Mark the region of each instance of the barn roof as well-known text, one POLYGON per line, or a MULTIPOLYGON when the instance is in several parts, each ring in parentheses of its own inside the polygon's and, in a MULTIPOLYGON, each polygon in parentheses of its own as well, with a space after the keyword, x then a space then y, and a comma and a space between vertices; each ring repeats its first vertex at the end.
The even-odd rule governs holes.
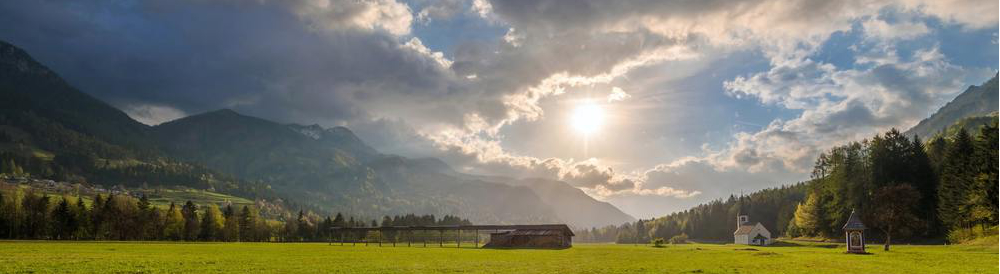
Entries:
POLYGON ((494 234, 499 234, 517 236, 541 236, 560 235, 560 230, 537 230, 531 229, 533 230, 516 230, 497 233, 494 234))
POLYGON ((736 231, 735 230, 734 235, 744 235, 749 234, 754 227, 753 225, 740 225, 736 231))
POLYGON ((849 217, 847 222, 843 227, 844 230, 863 230, 868 228, 861 222, 859 215, 854 210, 853 209, 849 217))

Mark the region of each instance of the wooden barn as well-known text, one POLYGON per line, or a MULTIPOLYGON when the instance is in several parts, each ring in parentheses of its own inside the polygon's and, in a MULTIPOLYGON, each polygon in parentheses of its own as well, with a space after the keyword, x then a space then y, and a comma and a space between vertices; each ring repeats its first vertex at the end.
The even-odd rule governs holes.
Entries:
POLYGON ((518 228, 511 230, 490 233, 490 240, 482 247, 487 248, 568 248, 572 246, 572 237, 576 235, 565 225, 551 225, 551 227, 528 227, 518 228))

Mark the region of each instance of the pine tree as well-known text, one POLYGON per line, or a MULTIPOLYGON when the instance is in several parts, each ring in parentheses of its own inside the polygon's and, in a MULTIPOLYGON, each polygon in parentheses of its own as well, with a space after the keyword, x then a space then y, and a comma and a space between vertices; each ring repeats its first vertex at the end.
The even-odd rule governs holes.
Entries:
POLYGON ((92 232, 91 233, 93 238, 99 240, 106 239, 107 235, 107 231, 105 222, 104 213, 105 201, 103 195, 95 195, 94 201, 91 206, 91 212, 90 216, 91 228, 92 232))
POLYGON ((336 227, 346 227, 344 218, 342 214, 338 212, 336 216, 333 220, 333 226, 336 227))
POLYGON ((998 156, 998 129, 995 122, 982 127, 974 143, 975 149, 975 153, 973 159, 977 174, 974 179, 966 206, 969 210, 970 218, 971 223, 984 225, 989 224, 995 224, 998 220, 998 198, 997 194, 998 180, 998 172, 997 168, 998 156))
POLYGON ((141 196, 137 205, 138 209, 136 221, 135 225, 141 239, 146 239, 147 236, 149 236, 151 228, 154 226, 154 221, 152 215, 152 211, 156 209, 151 206, 151 204, 144 192, 141 196))
POLYGON ((969 217, 969 210, 966 206, 976 173, 973 163, 974 148, 971 138, 964 129, 959 131, 954 140, 948 147, 943 164, 938 194, 938 211, 941 222, 948 228, 965 227, 968 223, 969 217))
POLYGON ((58 204, 53 212, 53 233, 56 239, 64 240, 69 239, 74 235, 77 224, 76 216, 71 211, 70 206, 66 198, 64 198, 58 204))
POLYGON ((73 236, 77 239, 81 239, 89 237, 91 232, 90 221, 90 213, 86 207, 83 201, 83 197, 78 197, 76 203, 76 208, 73 214, 76 214, 78 222, 78 226, 77 233, 73 236))
POLYGON ((241 241, 253 241, 255 240, 254 236, 256 235, 255 228, 256 220, 255 216, 252 211, 249 207, 245 205, 241 210, 239 216, 239 233, 241 241))
POLYGON ((301 209, 298 214, 298 218, 296 220, 296 230, 289 231, 296 234, 297 238, 304 241, 311 240, 312 236, 312 231, 311 224, 304 214, 304 213, 301 209))
POLYGON ((918 216, 926 224, 929 229, 924 230, 926 236, 938 235, 941 232, 936 229, 940 226, 937 216, 937 189, 940 181, 934 168, 934 164, 927 153, 922 141, 919 137, 915 136, 910 144, 907 154, 906 164, 909 169, 904 172, 908 173, 904 180, 911 182, 913 187, 920 193, 920 199, 918 207, 918 216))
POLYGON ((0 237, 3 237, 9 235, 8 231, 10 228, 12 221, 8 216, 9 215, 4 198, 5 198, 3 191, 0 191, 0 237))
POLYGON ((231 204, 228 204, 223 211, 223 216, 225 220, 224 226, 222 234, 223 241, 239 241, 239 233, 240 229, 239 224, 239 218, 231 204))
POLYGON ((184 220, 183 239, 187 241, 192 241, 197 240, 200 232, 200 221, 198 217, 197 208, 191 201, 187 201, 181 210, 184 220))

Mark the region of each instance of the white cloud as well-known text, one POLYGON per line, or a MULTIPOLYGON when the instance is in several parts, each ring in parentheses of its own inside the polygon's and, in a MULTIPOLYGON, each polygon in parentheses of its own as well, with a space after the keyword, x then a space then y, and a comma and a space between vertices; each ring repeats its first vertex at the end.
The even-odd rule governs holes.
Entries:
POLYGON ((148 104, 131 104, 123 107, 123 111, 132 118, 141 123, 148 125, 156 125, 188 116, 185 112, 169 106, 148 104))
POLYGON ((421 9, 417 14, 418 21, 427 23, 434 19, 447 19, 452 17, 461 11, 467 1, 464 0, 436 0, 421 9))
POLYGON ((901 5, 909 9, 940 18, 946 22, 960 25, 966 28, 975 29, 987 27, 996 27, 1000 13, 997 12, 1000 8, 997 1, 985 0, 901 0, 901 5))
POLYGON ((522 42, 525 38, 523 34, 518 34, 514 28, 509 28, 508 30, 503 37, 503 40, 509 44, 514 47, 520 47, 522 42))
POLYGON ((862 24, 866 38, 871 39, 896 40, 910 40, 927 34, 931 31, 923 22, 902 22, 891 24, 879 19, 872 19, 863 22, 862 24))
POLYGON ((453 61, 447 59, 442 52, 436 52, 432 51, 424 45, 420 39, 416 37, 412 37, 409 41, 401 46, 401 47, 415 51, 428 57, 432 59, 444 68, 448 68, 452 65, 453 61))
POLYGON ((410 33, 413 19, 412 13, 408 5, 391 0, 301 0, 297 1, 278 1, 274 3, 288 4, 293 11, 308 22, 320 28, 331 29, 353 28, 369 30, 382 29, 394 35, 405 35, 410 33))
POLYGON ((474 12, 484 19, 491 22, 495 21, 495 17, 494 17, 492 4, 487 0, 473 0, 471 8, 473 12, 474 12))
POLYGON ((618 87, 613 87, 611 93, 607 96, 607 101, 610 102, 622 101, 631 97, 631 95, 630 95, 620 88, 618 87))
POLYGON ((986 79, 995 72, 987 68, 965 68, 951 64, 935 47, 916 52, 905 62, 877 65, 868 69, 850 69, 838 70, 827 64, 806 60, 790 65, 773 67, 770 71, 754 75, 748 78, 739 77, 724 84, 733 96, 751 96, 766 104, 777 104, 789 109, 803 110, 801 115, 788 121, 776 120, 759 132, 737 134, 734 142, 722 152, 709 158, 714 165, 766 170, 775 168, 804 173, 811 168, 812 161, 820 151, 845 142, 869 137, 891 127, 907 129, 962 90, 965 83, 986 79))

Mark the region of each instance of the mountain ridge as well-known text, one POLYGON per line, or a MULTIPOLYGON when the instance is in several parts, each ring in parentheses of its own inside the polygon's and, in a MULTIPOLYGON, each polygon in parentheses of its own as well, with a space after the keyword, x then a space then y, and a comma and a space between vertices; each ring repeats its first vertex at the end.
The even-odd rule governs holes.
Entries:
POLYGON ((1000 92, 998 92, 998 73, 980 85, 972 85, 943 106, 930 116, 922 120, 916 125, 902 133, 907 136, 919 136, 926 139, 932 137, 961 119, 973 116, 985 116, 992 112, 998 112, 998 103, 996 102, 1000 101, 1000 92))
MULTIPOLYGON (((438 158, 409 158, 379 153, 345 127, 324 128, 317 125, 283 124, 225 109, 210 111, 151 126, 139 123, 120 110, 75 88, 22 50, 0 40, 0 100, 0 121, 7 121, 0 131, 4 136, 15 135, 26 138, 29 146, 55 156, 55 160, 33 159, 35 152, 28 151, 16 155, 20 162, 41 162, 40 166, 57 169, 55 176, 72 175, 78 178, 112 185, 181 184, 193 187, 233 189, 251 198, 258 193, 280 193, 285 197, 294 197, 299 205, 328 212, 341 211, 357 216, 373 217, 413 213, 464 216, 478 223, 544 223, 564 221, 575 227, 584 227, 593 224, 560 218, 550 198, 527 186, 478 179, 460 175, 438 158), (154 175, 161 170, 174 170, 182 175, 154 175), (241 183, 227 176, 247 181, 241 183)), ((601 203, 563 182, 562 186, 545 194, 558 198, 561 190, 584 195, 569 195, 586 203, 601 203)), ((615 208, 594 214, 617 214, 628 216, 615 208)), ((12 138, 1 138, 0 149, 17 146, 2 144, 12 138)))

